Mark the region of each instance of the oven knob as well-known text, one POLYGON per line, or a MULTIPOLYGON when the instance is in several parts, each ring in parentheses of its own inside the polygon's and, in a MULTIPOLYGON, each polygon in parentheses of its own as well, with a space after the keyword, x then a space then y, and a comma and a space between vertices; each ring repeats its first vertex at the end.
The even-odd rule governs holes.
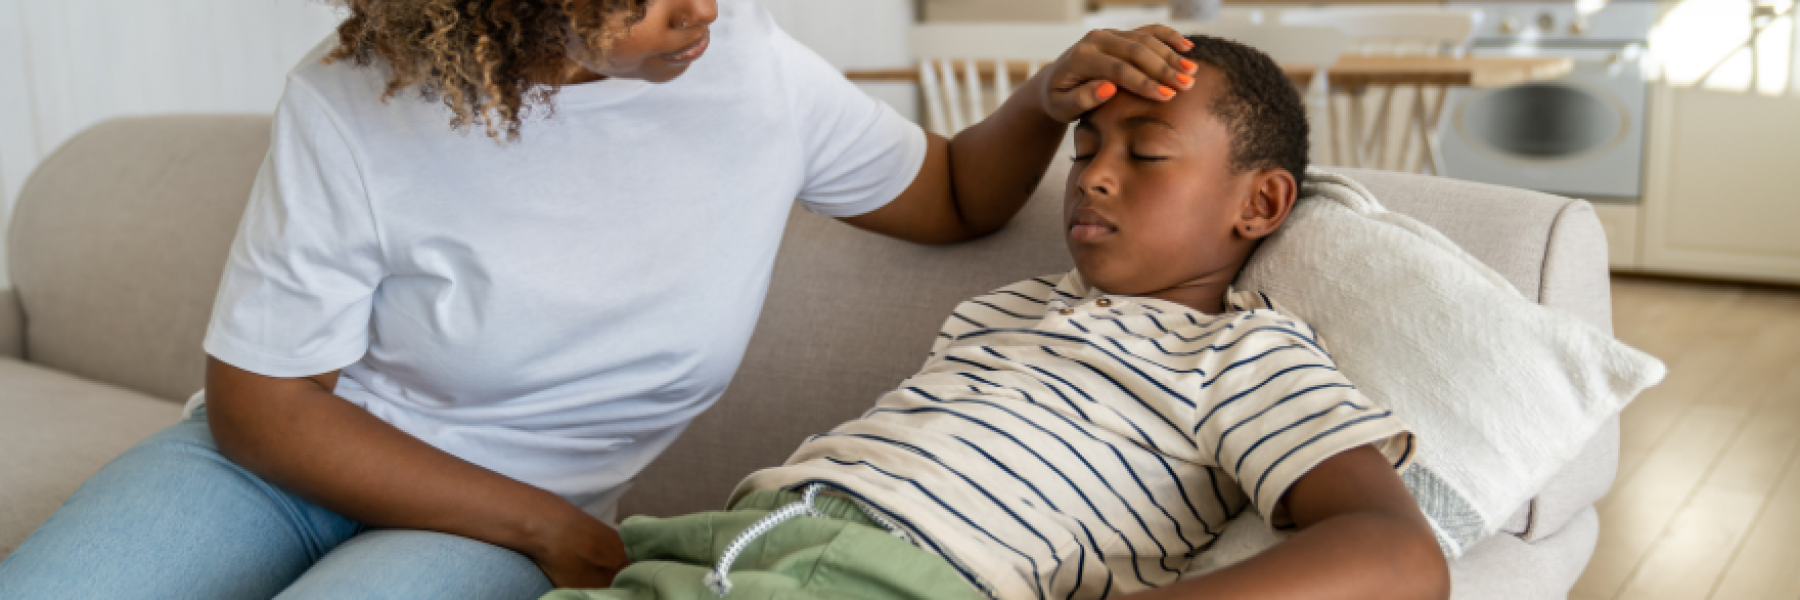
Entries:
POLYGON ((1519 17, 1513 16, 1509 16, 1502 20, 1499 25, 1501 33, 1509 34, 1516 33, 1520 31, 1522 23, 1519 17))
POLYGON ((1570 22, 1569 28, 1569 32, 1574 35, 1582 35, 1588 32, 1590 28, 1590 26, 1586 19, 1578 18, 1570 22))
POLYGON ((1556 23, 1556 18, 1552 13, 1544 12, 1537 15, 1536 23, 1539 29, 1547 33, 1554 31, 1556 23))

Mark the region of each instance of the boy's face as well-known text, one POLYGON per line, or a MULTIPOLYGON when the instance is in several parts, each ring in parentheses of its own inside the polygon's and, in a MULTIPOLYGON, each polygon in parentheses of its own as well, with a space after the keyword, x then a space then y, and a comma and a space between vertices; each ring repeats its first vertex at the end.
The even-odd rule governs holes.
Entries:
POLYGON ((1083 117, 1076 127, 1074 164, 1067 179, 1064 212, 1067 244, 1085 281, 1109 293, 1146 296, 1182 295, 1183 288, 1220 288, 1230 282, 1258 239, 1273 231, 1291 206, 1293 181, 1282 169, 1252 169, 1235 174, 1229 162, 1230 132, 1208 107, 1225 82, 1222 72, 1202 63, 1194 87, 1166 102, 1155 102, 1123 93, 1083 117), (1282 194, 1280 178, 1286 178, 1286 206, 1268 201, 1282 194))

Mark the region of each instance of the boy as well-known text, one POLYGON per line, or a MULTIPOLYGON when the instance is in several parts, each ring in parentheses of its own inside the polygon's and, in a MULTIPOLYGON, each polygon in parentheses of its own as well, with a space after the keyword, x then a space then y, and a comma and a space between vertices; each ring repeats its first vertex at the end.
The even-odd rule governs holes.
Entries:
POLYGON ((629 519, 621 529, 634 561, 607 591, 557 591, 546 598, 991 598, 1447 597, 1448 569, 1429 527, 1396 474, 1415 443, 1402 424, 1343 379, 1309 328, 1282 313, 1263 295, 1229 288, 1258 241, 1278 228, 1293 205, 1306 164, 1307 127, 1298 95, 1281 70, 1264 54, 1233 42, 1197 35, 1185 56, 1203 64, 1192 90, 1164 103, 1123 95, 1084 116, 1078 124, 1064 208, 1068 246, 1078 268, 1065 276, 1029 279, 963 303, 950 315, 924 367, 861 417, 804 442, 784 466, 755 472, 739 486, 731 511, 664 519, 629 519), (1290 540, 1244 563, 1196 579, 1176 581, 1190 558, 1210 545, 1225 521, 1251 504, 1278 527, 1299 528, 1290 540))

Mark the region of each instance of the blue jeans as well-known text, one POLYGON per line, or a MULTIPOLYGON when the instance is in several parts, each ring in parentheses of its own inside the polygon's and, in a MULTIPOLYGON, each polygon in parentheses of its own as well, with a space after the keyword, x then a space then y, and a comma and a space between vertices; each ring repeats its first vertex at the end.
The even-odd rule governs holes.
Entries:
POLYGON ((311 503, 265 481, 227 459, 218 451, 202 411, 125 452, 90 479, 0 566, 0 599, 17 600, 78 597, 207 599, 216 598, 349 599, 364 598, 538 598, 553 587, 534 562, 511 550, 454 535, 416 530, 373 529, 311 503))

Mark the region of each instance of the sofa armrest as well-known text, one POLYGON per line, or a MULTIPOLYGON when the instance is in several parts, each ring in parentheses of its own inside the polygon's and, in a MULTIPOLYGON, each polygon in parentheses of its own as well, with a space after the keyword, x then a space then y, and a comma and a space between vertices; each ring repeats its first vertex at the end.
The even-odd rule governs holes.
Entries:
POLYGON ((16 292, 9 287, 0 287, 0 356, 23 359, 24 351, 24 322, 22 308, 16 292))

